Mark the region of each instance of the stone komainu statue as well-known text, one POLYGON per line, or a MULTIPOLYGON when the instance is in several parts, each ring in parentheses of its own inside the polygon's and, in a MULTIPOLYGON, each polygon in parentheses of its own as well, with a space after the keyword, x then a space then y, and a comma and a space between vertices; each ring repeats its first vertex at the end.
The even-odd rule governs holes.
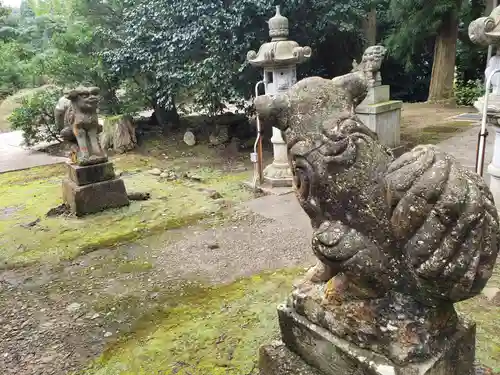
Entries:
POLYGON ((256 99, 257 110, 264 123, 272 123, 285 133, 294 174, 298 198, 303 208, 310 217, 315 231, 312 248, 322 263, 323 271, 329 278, 340 272, 344 273, 366 293, 378 294, 391 289, 416 292, 421 300, 433 303, 437 300, 460 301, 478 294, 491 276, 499 248, 500 233, 498 215, 489 189, 478 175, 460 166, 453 157, 430 145, 417 147, 395 160, 389 151, 378 143, 376 135, 346 111, 351 107, 350 96, 343 87, 325 79, 314 77, 301 80, 284 95, 274 97, 262 96, 256 99))
POLYGON ((98 135, 102 130, 102 126, 98 122, 97 109, 100 98, 99 95, 99 88, 95 87, 79 87, 72 90, 66 91, 64 97, 59 100, 55 109, 55 117, 57 126, 61 129, 61 137, 66 141, 73 144, 72 157, 72 162, 82 165, 96 164, 107 161, 107 157, 100 145, 98 135))
POLYGON ((431 358, 446 342, 447 337, 457 331, 460 324, 452 303, 473 297, 481 291, 492 274, 500 244, 499 218, 490 192, 481 177, 459 165, 454 158, 431 145, 419 146, 395 160, 391 152, 377 141, 377 136, 352 114, 353 101, 366 94, 367 84, 353 72, 340 79, 328 80, 316 77, 304 79, 296 84, 286 93, 256 98, 255 105, 263 126, 276 126, 283 131, 287 143, 297 198, 311 220, 313 231, 312 248, 319 261, 307 274, 305 279, 292 294, 287 306, 317 325, 364 348, 383 354, 399 365, 431 358))
POLYGON ((375 45, 367 48, 364 52, 362 56, 361 62, 358 64, 354 59, 352 72, 358 72, 365 76, 368 82, 369 87, 379 86, 381 83, 381 75, 380 71, 382 63, 386 56, 387 50, 384 46, 380 45, 375 45))

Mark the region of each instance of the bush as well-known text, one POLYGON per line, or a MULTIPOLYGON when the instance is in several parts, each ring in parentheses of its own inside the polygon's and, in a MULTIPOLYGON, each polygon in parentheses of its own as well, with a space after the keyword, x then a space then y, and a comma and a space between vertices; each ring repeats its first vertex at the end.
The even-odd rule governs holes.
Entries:
POLYGON ((48 141, 57 141, 62 142, 59 136, 59 131, 55 123, 54 109, 58 100, 63 94, 62 89, 56 88, 51 88, 46 90, 40 91, 21 99, 21 106, 13 111, 8 120, 11 124, 11 128, 15 130, 22 130, 25 144, 30 146, 39 142, 48 141))
POLYGON ((455 98, 458 105, 468 106, 472 106, 475 101, 481 96, 484 95, 484 86, 481 80, 470 80, 466 82, 457 81, 455 89, 455 98))

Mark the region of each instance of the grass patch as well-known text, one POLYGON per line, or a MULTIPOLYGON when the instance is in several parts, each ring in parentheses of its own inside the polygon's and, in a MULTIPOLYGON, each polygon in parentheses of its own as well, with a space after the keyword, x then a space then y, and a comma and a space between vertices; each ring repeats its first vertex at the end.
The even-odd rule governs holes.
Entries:
POLYGON ((414 129, 411 126, 401 127, 401 141, 407 148, 411 148, 421 144, 437 144, 451 137, 472 127, 474 123, 462 121, 452 121, 443 123, 414 129))
MULTIPOLYGON (((476 356, 477 360, 481 363, 492 368, 495 373, 500 372, 500 336, 498 333, 498 328, 500 325, 500 306, 496 306, 488 301, 485 297, 480 296, 464 302, 457 304, 457 310, 473 318, 477 325, 476 356)), ((488 287, 500 287, 500 272, 497 268, 488 283, 488 287)))
POLYGON ((80 374, 91 375, 174 374, 185 375, 227 374, 242 375, 259 373, 256 364, 258 347, 278 333, 277 315, 276 310, 277 304, 284 301, 291 289, 292 281, 300 274, 301 270, 294 269, 272 273, 265 273, 241 280, 226 286, 210 288, 195 288, 184 290, 183 295, 174 297, 176 305, 147 317, 137 324, 133 337, 115 343, 88 369, 80 374))
POLYGON ((153 266, 150 262, 142 260, 133 260, 131 261, 123 262, 118 266, 117 271, 120 273, 138 273, 147 271, 153 268, 153 266))
POLYGON ((183 179, 167 181, 140 170, 155 164, 156 159, 134 154, 121 156, 116 163, 117 168, 134 172, 123 177, 129 192, 138 191, 151 193, 152 199, 148 201, 134 202, 128 207, 103 212, 83 218, 65 217, 45 218, 49 209, 58 206, 61 202, 61 182, 64 177, 65 170, 63 165, 34 168, 30 170, 0 174, 0 267, 13 267, 41 261, 54 262, 64 259, 71 259, 82 253, 147 236, 160 231, 181 227, 218 212, 220 207, 215 200, 208 198, 206 189, 217 190, 226 201, 238 202, 252 198, 252 193, 241 188, 240 182, 248 179, 248 172, 232 174, 209 168, 199 168, 191 171, 203 177, 203 181, 198 183, 183 179), (32 226, 26 225, 40 219, 38 223, 32 226))

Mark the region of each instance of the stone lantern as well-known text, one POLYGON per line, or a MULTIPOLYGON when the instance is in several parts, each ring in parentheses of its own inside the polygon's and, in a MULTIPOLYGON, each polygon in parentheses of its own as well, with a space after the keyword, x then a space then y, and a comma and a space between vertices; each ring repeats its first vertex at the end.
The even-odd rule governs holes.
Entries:
MULTIPOLYGON (((495 132, 495 136, 493 160, 488 167, 488 172, 490 176, 490 189, 494 198, 497 208, 500 206, 500 71, 492 76, 492 73, 500 68, 500 6, 494 9, 488 17, 481 17, 473 21, 469 26, 469 37, 473 43, 484 46, 496 46, 497 49, 496 54, 489 59, 485 72, 485 81, 491 76, 491 87, 488 87, 487 103, 485 104, 486 95, 481 97, 474 103, 474 107, 484 116, 485 108, 486 104, 486 124, 492 127, 495 132)), ((482 161, 484 153, 485 141, 484 137, 487 133, 480 135, 480 147, 478 150, 478 157, 477 161, 481 160, 478 164, 480 171, 477 173, 482 173, 482 161)))
MULTIPOLYGON (((250 64, 263 69, 263 79, 266 95, 271 95, 288 90, 292 85, 296 83, 296 66, 308 60, 311 55, 311 47, 300 47, 298 43, 288 39, 289 31, 289 24, 288 19, 280 14, 280 7, 276 6, 276 15, 268 21, 269 29, 269 34, 271 41, 263 44, 260 48, 258 52, 253 51, 249 51, 247 55, 247 59, 250 64)), ((273 187, 285 187, 292 186, 292 175, 288 160, 287 151, 287 147, 284 141, 280 130, 273 127, 271 141, 273 145, 274 162, 264 169, 264 181, 268 183, 273 187)))

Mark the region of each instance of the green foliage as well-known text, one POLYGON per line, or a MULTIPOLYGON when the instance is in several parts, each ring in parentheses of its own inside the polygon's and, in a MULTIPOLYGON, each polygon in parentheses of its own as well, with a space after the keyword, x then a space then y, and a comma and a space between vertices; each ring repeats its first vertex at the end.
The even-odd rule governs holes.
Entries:
POLYGON ((133 114, 141 111, 150 106, 147 100, 142 91, 135 81, 131 80, 125 80, 117 92, 118 100, 119 100, 120 114, 124 115, 128 114, 132 115, 133 114))
MULTIPOLYGON (((419 0, 390 0, 385 28, 385 43, 388 47, 390 56, 394 60, 393 65, 401 67, 395 70, 386 70, 387 84, 400 86, 401 95, 395 97, 410 101, 422 101, 427 100, 430 86, 435 49, 436 36, 443 32, 448 32, 451 24, 445 22, 451 22, 452 15, 457 14, 463 19, 461 26, 466 31, 471 19, 463 18, 472 11, 471 7, 463 5, 472 1, 470 0, 437 0, 433 1, 419 0)), ((452 69, 453 61, 446 66, 438 69, 452 69)), ((466 63, 466 57, 460 61, 466 63)))
POLYGON ((472 80, 482 79, 484 75, 484 70, 486 66, 487 48, 473 44, 470 40, 468 33, 468 26, 473 20, 483 16, 485 12, 485 0, 471 0, 463 2, 460 19, 459 34, 459 38, 457 44, 456 64, 458 77, 461 81, 466 82, 472 80))
MULTIPOLYGON (((253 86, 261 74, 259 69, 249 68, 245 60, 246 53, 252 49, 258 49, 261 44, 269 39, 266 21, 273 15, 275 9, 265 0, 234 0, 230 4, 222 1, 208 2, 200 0, 177 0, 173 1, 159 0, 129 0, 123 2, 122 22, 112 28, 101 25, 98 29, 99 35, 111 45, 100 52, 103 60, 123 76, 132 77, 148 99, 152 107, 172 108, 176 100, 188 91, 194 109, 203 109, 214 115, 222 109, 221 103, 240 103, 241 99, 253 95, 253 86)), ((331 75, 332 71, 339 75, 350 70, 353 57, 359 57, 361 47, 359 26, 368 9, 374 2, 369 0, 347 1, 318 0, 314 1, 298 0, 282 1, 282 12, 290 19, 291 37, 303 45, 310 45, 315 52, 312 63, 303 68, 311 74, 331 75)))
POLYGON ((462 0, 438 0, 434 1, 422 0, 391 0, 390 2, 388 15, 393 25, 390 36, 386 39, 392 55, 398 59, 405 62, 408 68, 414 66, 415 62, 414 58, 426 52, 433 50, 433 42, 448 13, 460 10, 462 0))
MULTIPOLYGON (((64 0, 23 0, 20 11, 15 14, 0 6, 0 43, 9 43, 0 52, 0 97, 22 88, 50 83, 68 87, 80 84, 101 86, 103 97, 101 112, 108 114, 128 113, 147 107, 155 109, 159 123, 165 124, 167 115, 176 115, 177 109, 204 111, 214 115, 223 109, 224 102, 243 106, 244 100, 253 95, 254 85, 261 77, 261 70, 248 66, 245 58, 248 50, 257 50, 262 43, 269 40, 267 21, 274 13, 274 7, 265 0, 206 1, 202 0, 64 0), (117 95, 119 88, 125 88, 124 93, 117 95)), ((365 46, 362 25, 369 9, 376 8, 379 40, 390 47, 390 57, 383 66, 384 83, 390 84, 393 97, 409 101, 425 100, 430 80, 435 35, 442 24, 443 15, 462 7, 457 63, 459 78, 465 81, 477 79, 482 73, 485 53, 468 41, 466 30, 469 22, 483 12, 483 0, 454 0, 439 0, 432 2, 416 0, 284 0, 280 2, 282 13, 290 20, 290 38, 313 49, 312 59, 298 68, 299 79, 305 74, 331 77, 349 72, 353 58, 359 60, 365 46)))
POLYGON ((44 141, 61 141, 59 137, 59 131, 56 126, 54 115, 54 107, 58 100, 63 94, 62 89, 53 88, 41 91, 21 99, 21 107, 14 110, 8 120, 11 124, 11 128, 15 130, 22 130, 25 144, 29 146, 44 141))
POLYGON ((0 99, 5 98, 5 97, 26 86, 27 82, 27 78, 24 73, 25 72, 26 64, 24 60, 26 53, 22 46, 14 42, 0 42, 0 99))
POLYGON ((481 80, 470 80, 466 82, 461 81, 457 79, 455 90, 455 98, 458 105, 468 106, 472 106, 473 104, 480 96, 484 95, 484 86, 481 80))

